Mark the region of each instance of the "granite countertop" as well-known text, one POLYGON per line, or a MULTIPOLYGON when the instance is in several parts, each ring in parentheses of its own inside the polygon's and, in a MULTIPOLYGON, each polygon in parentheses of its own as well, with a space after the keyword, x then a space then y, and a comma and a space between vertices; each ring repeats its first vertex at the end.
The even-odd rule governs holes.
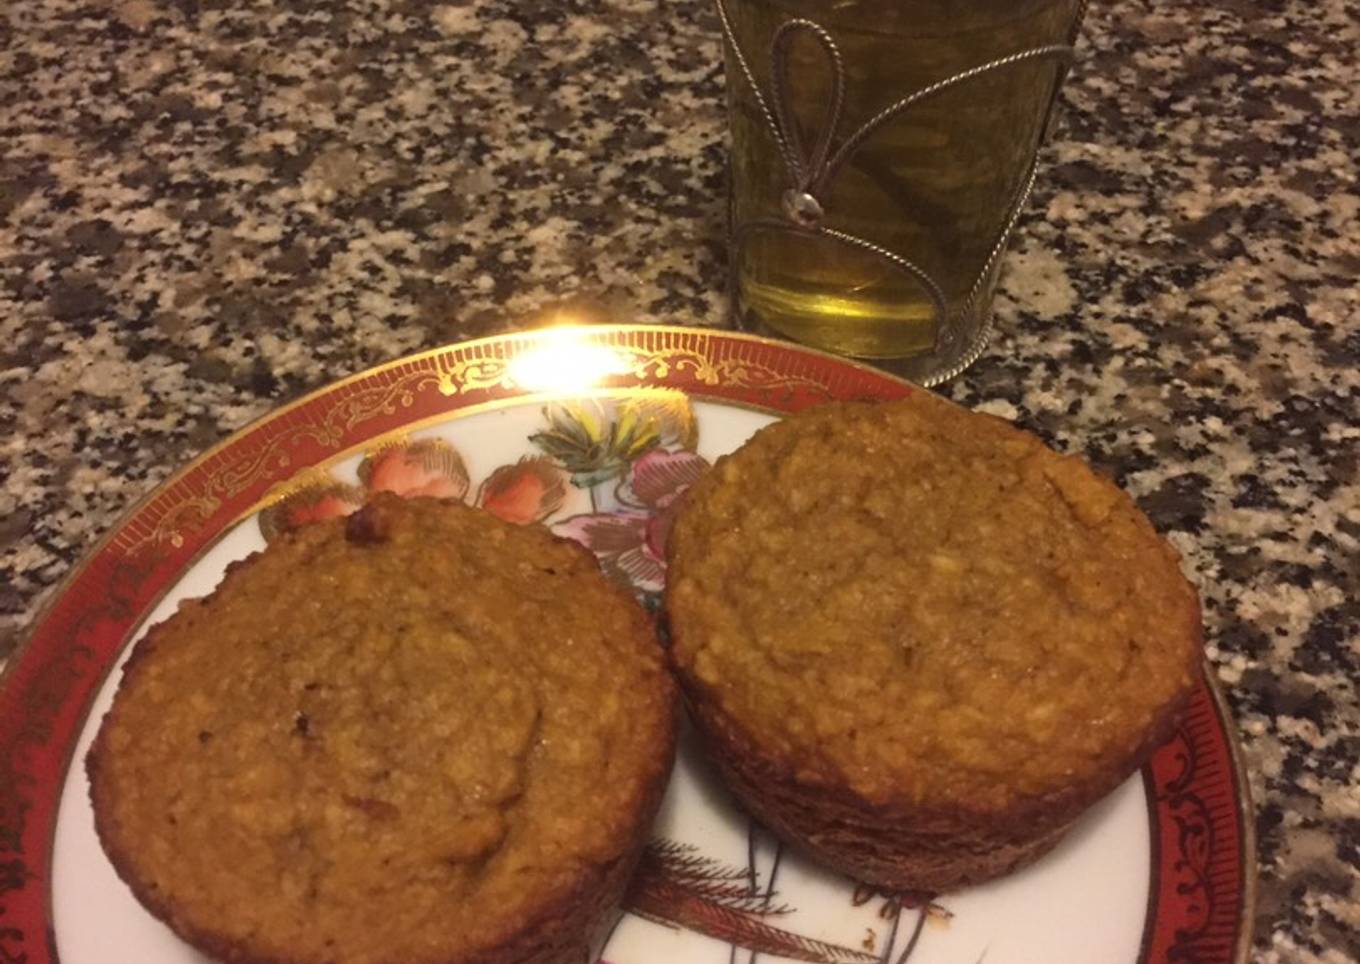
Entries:
MULTIPOLYGON (((707 0, 461 0, 441 6, 408 0, 230 3, 221 0, 40 0, 7 4, 0 18, 0 564, 0 655, 11 650, 46 594, 119 513, 186 459, 286 398, 413 349, 517 327, 568 310, 606 320, 725 324, 721 88, 716 22, 707 0)), ((1223 0, 1219 3, 1095 2, 1060 127, 1008 263, 993 346, 946 394, 1029 426, 1115 475, 1182 551, 1203 595, 1210 658, 1237 717, 1257 806, 1261 865, 1256 960, 1338 962, 1360 960, 1360 444, 1360 186, 1360 18, 1353 0, 1223 0)))

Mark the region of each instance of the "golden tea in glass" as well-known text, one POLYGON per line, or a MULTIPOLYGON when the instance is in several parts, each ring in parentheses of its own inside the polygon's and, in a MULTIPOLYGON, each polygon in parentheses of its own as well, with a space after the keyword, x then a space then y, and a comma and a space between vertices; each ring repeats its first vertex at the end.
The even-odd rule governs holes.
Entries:
POLYGON ((1008 232, 1012 212, 1027 191, 1033 165, 1081 12, 1082 0, 718 0, 725 24, 731 147, 732 271, 740 323, 836 353, 879 361, 906 360, 896 368, 927 383, 949 377, 981 345, 1000 260, 994 254, 1008 232))

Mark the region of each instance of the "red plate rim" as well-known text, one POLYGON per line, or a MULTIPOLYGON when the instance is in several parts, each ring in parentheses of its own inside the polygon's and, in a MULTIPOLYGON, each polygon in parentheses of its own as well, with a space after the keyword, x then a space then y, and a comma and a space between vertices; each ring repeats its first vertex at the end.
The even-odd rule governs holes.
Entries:
MULTIPOLYGON (((827 399, 885 399, 924 390, 874 368, 758 335, 675 326, 615 325, 545 329, 461 342, 403 357, 329 384, 256 419, 187 464, 124 513, 53 591, 0 677, 0 961, 57 962, 49 907, 56 812, 76 739, 105 673, 152 607, 188 566, 238 519, 263 501, 272 487, 302 471, 419 421, 499 402, 549 396, 514 384, 510 363, 530 350, 558 344, 557 339, 610 350, 623 364, 597 381, 598 389, 677 388, 694 397, 788 414, 827 399)), ((1139 964, 1186 959, 1213 964, 1244 964, 1250 952, 1256 875, 1253 811, 1240 748, 1225 700, 1208 664, 1182 727, 1143 770, 1151 827, 1154 873, 1139 964)))

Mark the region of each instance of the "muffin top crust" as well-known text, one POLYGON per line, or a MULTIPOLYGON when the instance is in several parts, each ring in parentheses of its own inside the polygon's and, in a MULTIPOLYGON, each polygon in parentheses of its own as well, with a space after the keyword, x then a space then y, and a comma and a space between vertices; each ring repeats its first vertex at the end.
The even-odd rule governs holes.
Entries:
POLYGON ((516 527, 459 504, 381 496, 349 519, 306 526, 231 569, 213 595, 187 602, 138 645, 88 760, 99 835, 120 873, 147 905, 200 944, 239 960, 453 961, 473 959, 567 902, 640 837, 641 814, 672 759, 674 691, 651 626, 638 605, 603 577, 590 553, 537 527, 516 527))
POLYGON ((1202 649, 1198 601, 1171 550, 1125 493, 1076 459, 1060 455, 1026 432, 919 391, 897 403, 828 403, 764 428, 692 488, 671 536, 668 605, 674 663, 691 694, 780 769, 805 784, 844 788, 873 805, 991 813, 1064 791, 1075 783, 1119 777, 1192 689, 1202 649))

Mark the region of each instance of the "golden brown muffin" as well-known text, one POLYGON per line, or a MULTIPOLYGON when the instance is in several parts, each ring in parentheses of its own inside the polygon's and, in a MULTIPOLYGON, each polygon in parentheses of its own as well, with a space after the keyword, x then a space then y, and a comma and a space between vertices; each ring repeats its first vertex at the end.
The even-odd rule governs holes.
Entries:
POLYGON ((213 595, 186 603, 138 644, 87 760, 98 835, 119 874, 148 909, 200 949, 232 963, 579 964, 617 905, 663 792, 674 753, 674 689, 649 622, 639 605, 604 579, 590 553, 537 527, 516 527, 459 504, 380 496, 351 518, 302 528, 230 570, 213 595))
POLYGON ((894 888, 940 892, 1001 875, 1046 851, 1081 813, 1132 773, 1171 731, 1197 680, 1202 647, 1198 600, 1169 548, 1127 495, 1076 459, 1059 455, 1025 432, 920 392, 898 403, 831 403, 767 427, 691 488, 669 542, 668 618, 673 639, 671 655, 697 723, 735 793, 758 818, 826 864, 862 880, 894 888))

